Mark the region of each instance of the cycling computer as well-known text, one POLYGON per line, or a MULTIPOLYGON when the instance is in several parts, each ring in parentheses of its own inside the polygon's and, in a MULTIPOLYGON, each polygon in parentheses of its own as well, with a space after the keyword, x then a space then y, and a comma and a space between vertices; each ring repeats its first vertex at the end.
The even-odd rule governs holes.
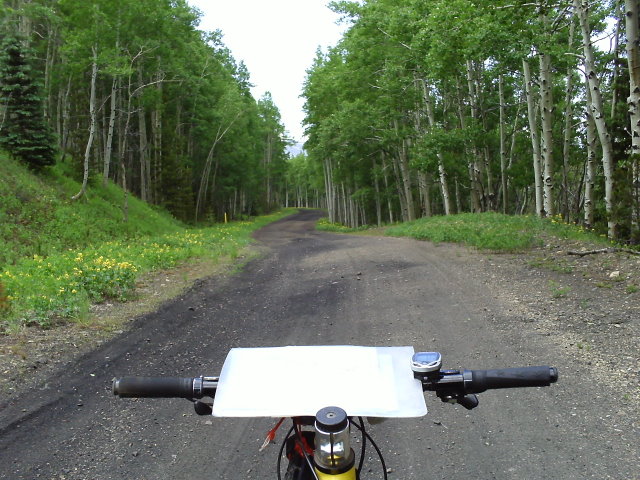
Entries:
POLYGON ((416 352, 412 357, 411 365, 412 369, 415 373, 428 373, 438 371, 440 370, 442 363, 441 353, 437 352, 416 352))

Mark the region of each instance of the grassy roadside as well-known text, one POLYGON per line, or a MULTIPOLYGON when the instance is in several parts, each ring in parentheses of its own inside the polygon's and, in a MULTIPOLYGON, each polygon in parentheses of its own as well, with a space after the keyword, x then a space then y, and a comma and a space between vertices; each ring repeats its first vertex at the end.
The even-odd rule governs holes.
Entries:
POLYGON ((192 228, 182 223, 161 208, 142 202, 132 195, 127 195, 127 221, 123 217, 124 192, 111 182, 103 186, 101 178, 91 178, 87 194, 75 202, 70 198, 80 190, 80 183, 73 179, 70 162, 57 164, 37 175, 0 152, 0 241, 0 333, 16 333, 28 326, 47 328, 70 321, 87 321, 90 306, 103 301, 113 299, 122 301, 130 299, 139 280, 150 273, 174 268, 188 261, 206 265, 219 263, 223 258, 234 260, 251 241, 251 232, 291 212, 286 211, 246 221, 212 225, 205 228, 192 228))
POLYGON ((5 288, 2 318, 2 327, 5 332, 14 332, 25 326, 36 325, 47 328, 70 319, 85 320, 91 304, 107 299, 126 300, 143 274, 172 268, 188 260, 209 261, 214 263, 223 258, 235 259, 243 248, 251 243, 251 233, 261 227, 291 213, 290 209, 270 215, 258 217, 250 221, 236 222, 197 229, 185 228, 165 235, 141 237, 134 240, 118 240, 78 249, 70 249, 43 257, 36 255, 22 259, 0 272, 0 280, 5 288))
MULTIPOLYGON (((513 216, 496 213, 486 213, 476 214, 465 213, 456 215, 428 217, 383 228, 384 234, 391 236, 406 236, 421 240, 428 240, 436 243, 445 242, 458 243, 486 250, 498 252, 516 252, 542 245, 551 238, 567 239, 592 244, 607 246, 611 243, 604 237, 572 224, 564 224, 559 217, 543 219, 533 216, 513 216)), ((345 233, 366 231, 366 227, 350 229, 341 225, 330 224, 324 218, 318 222, 318 228, 322 230, 345 233)))

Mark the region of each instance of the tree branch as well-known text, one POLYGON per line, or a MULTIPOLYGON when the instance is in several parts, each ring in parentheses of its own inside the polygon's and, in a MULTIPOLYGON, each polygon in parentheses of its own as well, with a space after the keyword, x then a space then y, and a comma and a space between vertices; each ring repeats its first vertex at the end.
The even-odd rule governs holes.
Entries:
POLYGON ((404 47, 410 50, 412 50, 413 49, 409 46, 400 41, 395 39, 388 33, 383 30, 379 27, 378 26, 378 30, 385 35, 394 40, 404 47))
POLYGON ((624 248, 612 247, 607 248, 585 251, 568 251, 567 254, 576 256, 583 257, 587 255, 603 253, 616 253, 621 252, 630 254, 635 255, 640 255, 640 251, 624 248))

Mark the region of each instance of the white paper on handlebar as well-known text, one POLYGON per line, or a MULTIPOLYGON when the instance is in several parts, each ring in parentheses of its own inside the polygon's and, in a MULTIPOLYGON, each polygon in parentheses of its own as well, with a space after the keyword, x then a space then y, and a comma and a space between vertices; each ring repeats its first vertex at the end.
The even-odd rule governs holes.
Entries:
POLYGON ((275 417, 314 416, 319 409, 328 406, 340 406, 351 416, 390 417, 419 417, 427 413, 421 382, 413 377, 410 362, 414 351, 413 347, 310 346, 289 346, 284 347, 250 348, 234 348, 229 352, 221 372, 213 407, 213 415, 221 417, 275 417))

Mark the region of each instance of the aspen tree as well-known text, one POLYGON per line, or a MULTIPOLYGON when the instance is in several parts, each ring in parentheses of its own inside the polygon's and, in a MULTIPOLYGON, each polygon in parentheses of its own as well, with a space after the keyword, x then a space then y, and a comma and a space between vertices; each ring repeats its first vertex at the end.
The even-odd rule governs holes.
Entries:
POLYGON ((573 0, 574 10, 579 20, 582 36, 582 43, 584 55, 584 63, 591 100, 589 106, 595 122, 602 150, 602 162, 605 181, 605 205, 607 214, 608 234, 610 239, 616 238, 616 223, 613 217, 613 195, 614 185, 612 147, 611 138, 606 124, 602 96, 600 89, 600 81, 596 71, 595 58, 593 51, 591 39, 591 31, 588 16, 588 2, 581 0, 573 0))
POLYGON ((630 94, 627 100, 629 114, 631 137, 631 156, 633 191, 634 195, 633 216, 632 220, 637 229, 640 224, 640 25, 640 0, 625 0, 625 18, 627 41, 626 47, 630 82, 630 94))
POLYGON ((85 195, 89 174, 89 163, 96 127, 96 83, 98 71, 98 57, 97 48, 94 44, 92 47, 92 66, 90 86, 90 97, 89 106, 90 122, 89 135, 86 146, 83 165, 83 179, 80 191, 72 197, 72 200, 76 200, 85 195))
POLYGON ((529 62, 523 58, 524 87, 527 104, 528 117, 533 159, 535 199, 536 209, 536 214, 541 217, 544 216, 543 191, 541 165, 541 160, 540 143, 538 135, 537 117, 536 112, 537 110, 533 92, 533 84, 531 75, 529 62))

